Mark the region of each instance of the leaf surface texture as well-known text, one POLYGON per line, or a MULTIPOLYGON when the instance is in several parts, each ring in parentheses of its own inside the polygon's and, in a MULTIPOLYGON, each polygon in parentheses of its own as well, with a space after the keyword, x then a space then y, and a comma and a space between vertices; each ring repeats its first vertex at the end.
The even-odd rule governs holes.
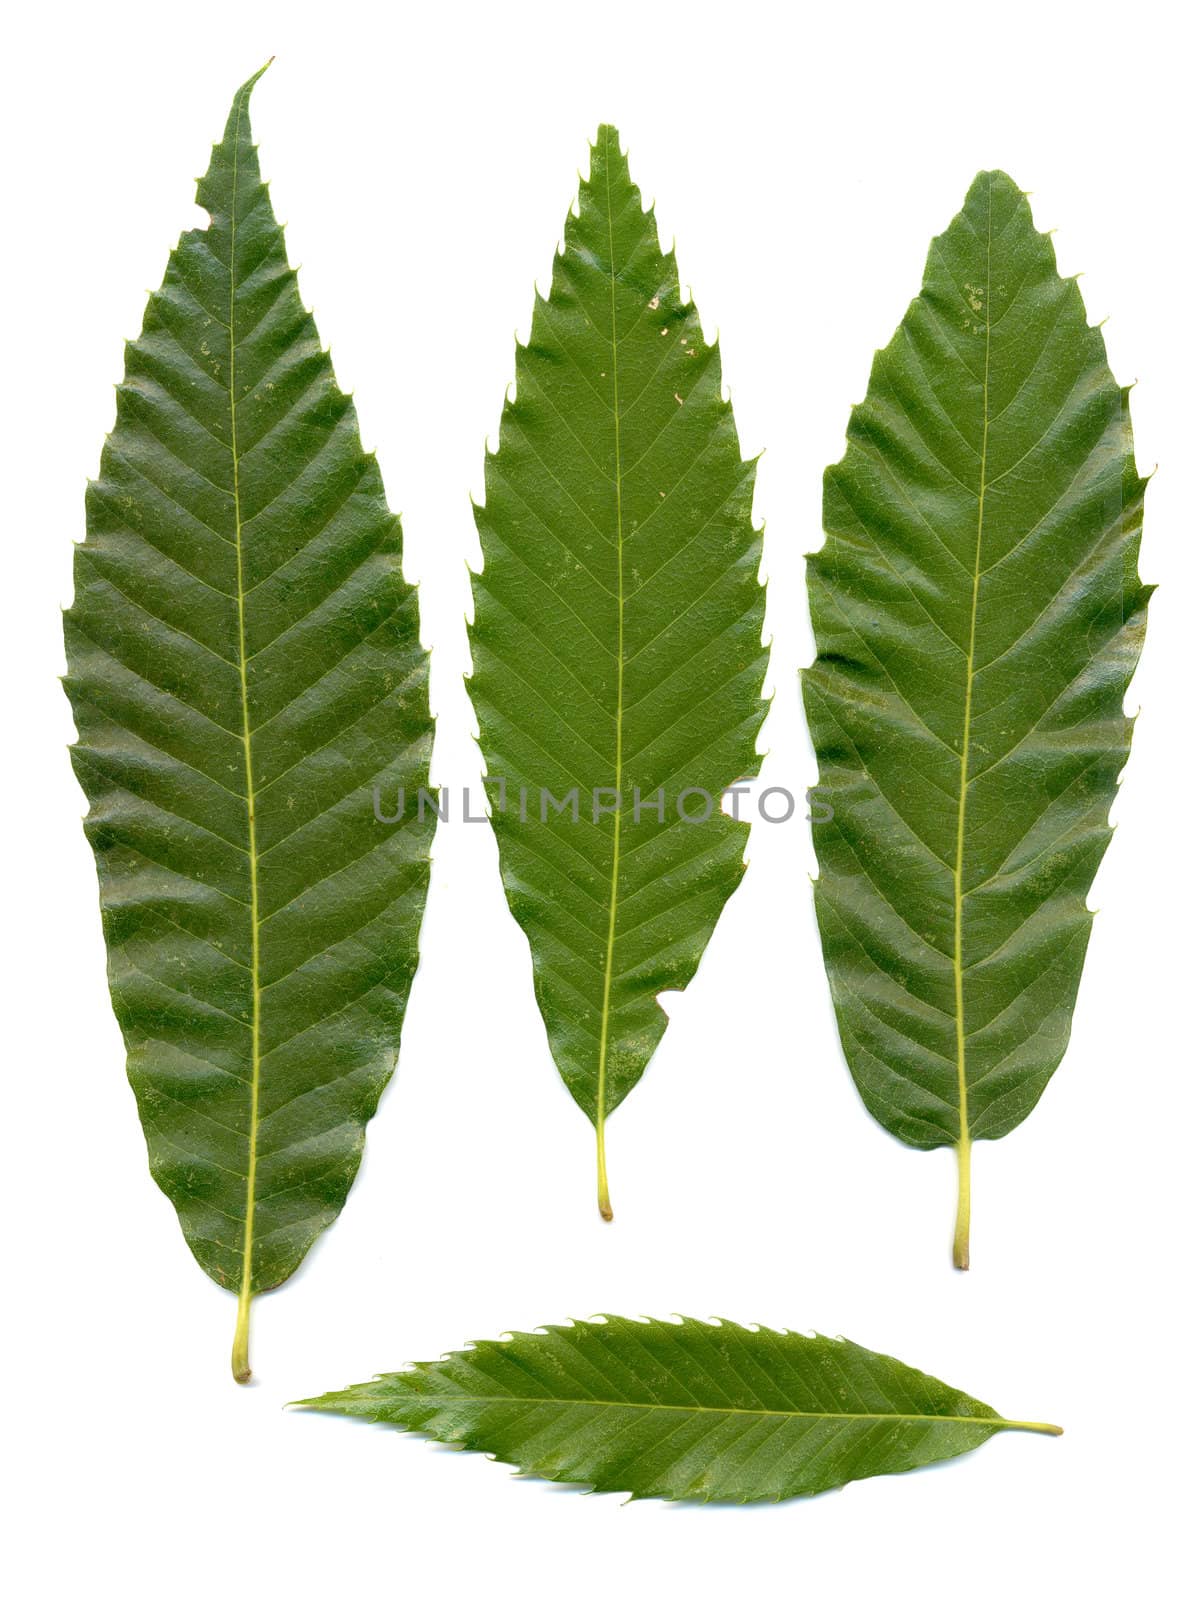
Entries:
POLYGON ((977 1400, 895 1360, 844 1340, 686 1319, 678 1323, 608 1317, 477 1344, 445 1358, 298 1404, 308 1408, 381 1422, 492 1455, 538 1477, 670 1500, 760 1501, 819 1493, 859 1478, 900 1472, 969 1452, 1003 1429, 1059 1433, 1054 1425, 1008 1421, 977 1400))
POLYGON ((573 1097, 598 1127, 601 1210, 608 1214, 603 1121, 637 1082, 667 1025, 657 995, 687 985, 743 866, 745 827, 720 813, 720 792, 758 766, 754 742, 765 712, 761 540, 750 519, 754 464, 742 460, 730 405, 722 397, 719 353, 703 339, 695 307, 681 298, 674 254, 663 254, 613 127, 601 127, 554 265, 549 298, 537 297, 528 344, 517 349, 515 394, 504 405, 497 451, 485 460, 486 503, 476 514, 485 565, 474 581, 473 688, 506 897, 531 946, 535 987, 555 1061, 573 1097), (554 808, 573 792, 579 810, 554 808))
POLYGON ((79 736, 72 759, 91 806, 85 825, 97 858, 111 988, 156 1181, 175 1204, 187 1242, 208 1275, 240 1295, 235 1373, 246 1378, 249 1298, 284 1281, 341 1208, 360 1161, 365 1125, 394 1066, 400 1024, 413 972, 428 874, 429 822, 383 827, 375 820, 371 788, 427 783, 431 730, 415 593, 402 579, 400 523, 388 510, 375 457, 363 453, 353 402, 341 392, 295 283, 249 131, 250 81, 240 90, 197 196, 211 225, 182 235, 127 356, 114 427, 87 495, 87 539, 77 551, 75 601, 66 617, 68 680, 79 736))
POLYGON ((804 678, 805 703, 830 820, 816 826, 816 907, 842 1042, 857 1086, 873 1116, 915 1147, 957 1146, 962 1183, 954 1259, 968 1265, 970 1141, 1003 1137, 1032 1110, 1064 1052, 1092 919, 1084 901, 1111 833, 1107 818, 1132 732, 1122 702, 1142 644, 1148 591, 1136 574, 1144 485, 1135 468, 1126 392, 1111 377, 1101 331, 1088 326, 1078 285, 1059 276, 1050 239, 1035 229, 1027 200, 1004 173, 978 176, 960 213, 930 249, 922 291, 873 366, 865 400, 852 411, 845 456, 825 474, 825 546, 809 561, 808 587, 818 658, 804 678))

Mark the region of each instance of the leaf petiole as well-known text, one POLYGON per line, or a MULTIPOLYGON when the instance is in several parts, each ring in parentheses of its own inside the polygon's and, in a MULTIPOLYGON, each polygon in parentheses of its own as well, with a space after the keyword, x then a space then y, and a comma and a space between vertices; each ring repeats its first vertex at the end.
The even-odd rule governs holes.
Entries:
POLYGON ((236 1326, 231 1358, 232 1375, 237 1383, 244 1384, 250 1380, 252 1374, 249 1359, 249 1338, 250 1310, 252 1297, 247 1281, 239 1294, 236 1326))
POLYGON ((958 1176, 958 1201, 953 1250, 953 1264, 960 1270, 968 1270, 970 1265, 971 1160, 971 1140, 965 1135, 956 1145, 958 1176))
POLYGON ((598 1185, 598 1204, 601 1217, 605 1222, 613 1221, 613 1213, 610 1201, 606 1163, 604 1118, 601 1113, 596 1124, 597 1175, 598 1185))

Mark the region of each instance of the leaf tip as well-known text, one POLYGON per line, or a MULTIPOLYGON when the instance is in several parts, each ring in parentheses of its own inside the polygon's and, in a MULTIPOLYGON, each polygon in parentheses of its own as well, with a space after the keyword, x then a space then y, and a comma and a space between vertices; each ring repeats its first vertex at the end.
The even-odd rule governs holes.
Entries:
POLYGON ((992 192, 997 188, 1006 188, 1023 197, 1024 191, 1020 190, 1008 173, 1002 169, 981 169, 976 175, 970 187, 972 192, 976 190, 992 192))
POLYGON ((248 94, 267 71, 276 58, 273 53, 267 60, 243 85, 242 92, 248 94))

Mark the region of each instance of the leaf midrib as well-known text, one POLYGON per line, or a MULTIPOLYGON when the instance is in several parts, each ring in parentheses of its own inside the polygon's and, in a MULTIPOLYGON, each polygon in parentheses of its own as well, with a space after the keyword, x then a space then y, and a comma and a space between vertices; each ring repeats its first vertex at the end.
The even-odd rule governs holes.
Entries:
POLYGON ((835 1412, 655 1402, 642 1402, 578 1397, 465 1394, 412 1391, 406 1395, 390 1397, 384 1404, 466 1404, 493 1405, 499 1403, 546 1406, 587 1406, 602 1408, 641 1410, 841 1422, 964 1423, 1000 1429, 1021 1429, 1027 1431, 1058 1431, 1053 1424, 956 1414, 835 1412))
POLYGON ((616 308, 616 277, 614 235, 610 186, 612 129, 605 127, 605 204, 609 235, 610 329, 614 434, 617 585, 617 661, 614 783, 617 799, 613 822, 613 841, 597 1073, 597 1107, 596 1124, 598 1199, 601 1216, 610 1222, 612 1215, 607 1179, 605 1144, 606 1071, 619 881, 622 802, 624 685, 624 594, 622 480, 616 308))
POLYGON ((969 1159, 970 1139, 964 1003, 963 930, 963 878, 972 704, 985 499, 989 416, 989 371, 991 320, 991 212, 992 184, 988 178, 988 197, 984 299, 984 366, 982 386, 982 427, 975 548, 972 578, 969 638, 967 652, 953 888, 954 914, 954 953, 953 958, 958 1105, 959 1219, 955 1252, 958 1266, 968 1266, 969 1188, 969 1159))
POLYGON ((234 1376, 240 1383, 249 1379, 248 1340, 249 1309, 252 1296, 252 1269, 261 1058, 260 930, 255 798, 248 688, 244 569, 235 394, 236 352, 235 312, 236 298, 236 241, 240 128, 248 91, 243 89, 238 98, 234 135, 230 216, 229 404, 235 526, 238 633, 238 663, 247 811, 250 896, 251 1071, 244 1232, 237 1323, 232 1358, 234 1376))

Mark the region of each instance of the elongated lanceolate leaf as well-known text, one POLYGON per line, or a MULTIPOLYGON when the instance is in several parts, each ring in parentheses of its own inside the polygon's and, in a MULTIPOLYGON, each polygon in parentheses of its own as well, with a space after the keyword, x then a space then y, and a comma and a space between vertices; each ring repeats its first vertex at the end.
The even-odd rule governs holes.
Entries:
POLYGON ((488 773, 502 875, 510 907, 530 940, 536 992, 555 1061, 573 1097, 597 1126, 600 1212, 610 1217, 604 1157, 604 1120, 637 1082, 667 1025, 657 994, 686 986, 743 868, 744 826, 720 813, 720 792, 756 767, 755 739, 764 714, 763 593, 758 578, 762 542, 749 517, 755 466, 742 460, 730 406, 722 399, 719 352, 704 342, 695 308, 681 299, 674 256, 660 251, 652 212, 644 212, 613 128, 601 126, 547 297, 536 299, 529 343, 517 350, 515 395, 504 406, 497 452, 486 459, 486 504, 476 512, 485 566, 474 582, 473 694, 488 773))
POLYGON ((686 1319, 678 1323, 608 1317, 600 1323, 584 1322, 478 1343, 465 1351, 298 1404, 415 1430, 445 1442, 484 1452, 542 1478, 628 1492, 633 1498, 746 1502, 815 1494, 863 1477, 897 1473, 969 1452, 1003 1429, 1060 1433, 1052 1424, 1008 1421, 977 1400, 895 1360, 844 1340, 686 1319))
POLYGON ((820 871, 815 901, 843 1046, 866 1106, 894 1134, 915 1147, 957 1146, 961 1182, 954 1260, 968 1266, 970 1141, 1003 1137, 1031 1111, 1064 1053, 1091 922, 1085 898, 1111 833, 1107 817, 1132 734, 1122 703, 1142 643, 1148 593, 1136 574, 1144 485, 1134 466, 1127 396, 1110 375, 1101 332, 1088 326, 1077 284, 1058 275, 1050 239, 1035 230, 1026 198, 1002 172, 977 177, 962 211, 931 247, 922 291, 873 365, 866 399, 852 411, 845 457, 825 475, 825 544, 808 565, 809 598, 819 655, 803 686, 829 820, 814 829, 820 871))
POLYGON ((361 450, 356 417, 301 302, 249 134, 250 81, 240 91, 198 194, 212 225, 182 236, 127 357, 114 428, 87 496, 87 541, 77 550, 75 602, 66 618, 68 685, 79 733, 73 763, 91 804, 86 827, 97 858, 113 1005, 121 1023, 154 1177, 176 1206, 188 1245, 210 1276, 239 1295, 234 1375, 247 1378, 250 1297, 284 1281, 341 1208, 360 1161, 365 1125, 393 1068, 428 877, 429 821, 383 827, 375 820, 371 787, 427 783, 431 731, 415 594, 401 577, 399 521, 388 511, 376 461, 361 450))

